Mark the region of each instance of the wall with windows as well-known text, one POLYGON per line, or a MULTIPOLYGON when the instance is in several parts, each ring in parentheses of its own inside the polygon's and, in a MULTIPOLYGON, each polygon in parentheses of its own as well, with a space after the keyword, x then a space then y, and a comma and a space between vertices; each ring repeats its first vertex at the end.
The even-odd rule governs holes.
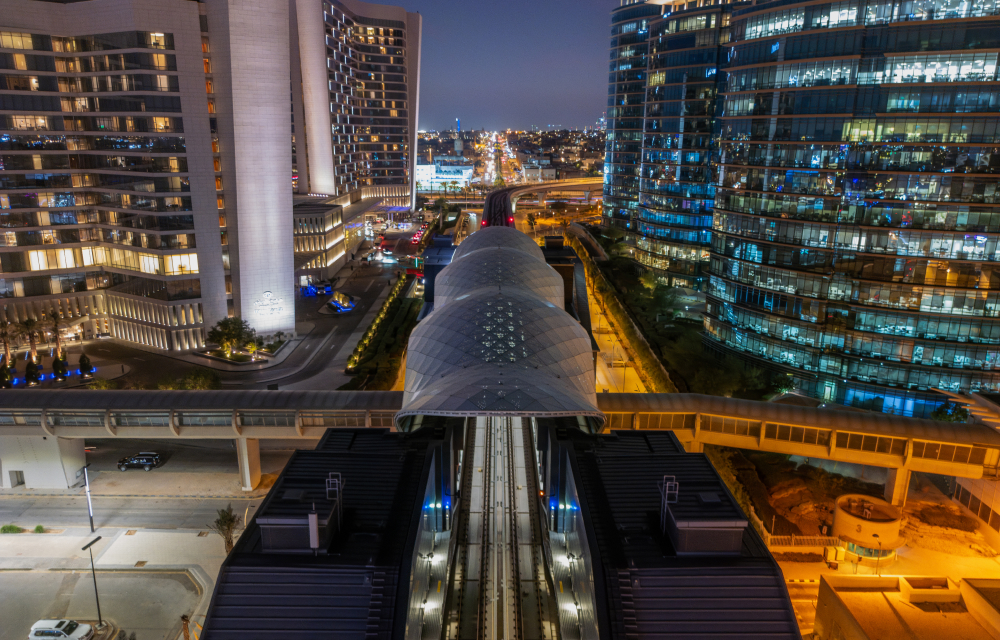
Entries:
POLYGON ((711 248, 705 336, 709 347, 794 374, 801 389, 826 400, 908 415, 926 416, 944 400, 932 390, 997 391, 1000 384, 1000 303, 997 260, 1000 202, 995 186, 996 104, 997 48, 1000 43, 1000 18, 995 3, 953 2, 949 0, 860 2, 850 0, 824 4, 762 3, 732 11, 732 45, 722 75, 711 248))

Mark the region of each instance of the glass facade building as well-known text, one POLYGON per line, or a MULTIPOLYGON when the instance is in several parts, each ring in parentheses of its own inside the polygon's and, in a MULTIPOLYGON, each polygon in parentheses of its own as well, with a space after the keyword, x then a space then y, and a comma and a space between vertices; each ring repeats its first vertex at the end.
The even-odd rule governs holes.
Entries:
POLYGON ((714 189, 712 157, 714 146, 713 126, 717 109, 717 82, 720 58, 726 54, 721 45, 727 40, 728 6, 714 4, 678 10, 666 6, 667 12, 650 26, 647 84, 645 98, 637 223, 632 240, 635 245, 634 255, 637 261, 667 279, 674 286, 703 290, 705 282, 703 270, 708 265, 714 189))
POLYGON ((644 108, 648 59, 649 22, 658 18, 662 11, 662 5, 653 1, 623 5, 612 12, 612 34, 611 38, 603 205, 606 222, 623 230, 634 230, 636 226, 644 108))
POLYGON ((932 389, 996 392, 1000 383, 1000 269, 997 265, 1000 215, 996 173, 1000 170, 997 64, 1000 30, 997 2, 878 0, 820 4, 776 2, 735 9, 719 132, 718 174, 706 331, 710 344, 777 365, 796 375, 801 389, 826 400, 907 415, 926 415, 943 401, 932 389))
MULTIPOLYGON (((637 260, 679 285, 706 291, 705 344, 711 349, 794 375, 800 390, 828 401, 907 415, 926 416, 945 399, 933 390, 997 392, 1000 381, 1000 270, 996 265, 1000 230, 1000 196, 995 185, 1000 166, 998 52, 1000 48, 1000 2, 962 2, 958 0, 858 0, 820 4, 782 1, 732 4, 680 3, 647 7, 662 13, 646 22, 646 68, 640 177, 635 195, 629 190, 629 149, 616 131, 631 132, 623 111, 610 116, 605 195, 607 223, 627 220, 637 260)), ((631 107, 634 92, 612 87, 613 104, 631 107)), ((613 29, 628 22, 617 18, 650 2, 616 9, 613 29)), ((641 72, 631 64, 631 79, 641 72)))

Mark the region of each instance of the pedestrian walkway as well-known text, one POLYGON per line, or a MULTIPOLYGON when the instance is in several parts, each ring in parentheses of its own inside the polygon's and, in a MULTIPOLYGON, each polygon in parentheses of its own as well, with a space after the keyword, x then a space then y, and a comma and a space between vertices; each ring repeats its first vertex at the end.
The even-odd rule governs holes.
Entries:
POLYGON ((634 368, 630 364, 627 353, 601 308, 592 296, 588 296, 590 309, 592 334, 600 349, 600 353, 597 359, 597 391, 611 393, 646 393, 646 389, 634 368))

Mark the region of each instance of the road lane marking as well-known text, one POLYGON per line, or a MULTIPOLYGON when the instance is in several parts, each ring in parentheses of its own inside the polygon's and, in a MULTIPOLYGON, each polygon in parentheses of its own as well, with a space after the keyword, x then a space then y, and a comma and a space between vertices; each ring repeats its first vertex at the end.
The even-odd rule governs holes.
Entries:
POLYGON ((375 281, 373 279, 369 284, 364 291, 366 294, 370 288, 374 285, 375 281))

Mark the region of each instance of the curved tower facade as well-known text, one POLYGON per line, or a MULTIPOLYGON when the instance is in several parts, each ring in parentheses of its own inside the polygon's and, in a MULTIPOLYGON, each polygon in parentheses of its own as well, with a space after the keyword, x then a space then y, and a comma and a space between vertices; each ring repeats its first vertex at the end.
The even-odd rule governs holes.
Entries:
POLYGON ((626 230, 635 231, 642 138, 650 22, 660 17, 663 7, 657 2, 626 3, 612 12, 612 32, 610 50, 609 87, 603 203, 605 223, 626 230))
POLYGON ((714 191, 711 158, 713 150, 713 126, 717 108, 717 88, 719 64, 726 51, 721 45, 728 40, 729 5, 711 4, 685 9, 683 4, 666 5, 663 17, 652 24, 650 32, 643 135, 634 258, 669 281, 671 285, 699 290, 704 288, 703 271, 708 265, 714 191))
POLYGON ((852 0, 823 4, 779 2, 757 3, 734 11, 721 119, 706 332, 708 345, 793 372, 804 392, 835 402, 908 415, 925 416, 944 400, 932 390, 997 392, 1000 385, 1000 269, 997 265, 1000 230, 1000 156, 998 58, 1000 47, 1000 3, 941 0, 852 0))

